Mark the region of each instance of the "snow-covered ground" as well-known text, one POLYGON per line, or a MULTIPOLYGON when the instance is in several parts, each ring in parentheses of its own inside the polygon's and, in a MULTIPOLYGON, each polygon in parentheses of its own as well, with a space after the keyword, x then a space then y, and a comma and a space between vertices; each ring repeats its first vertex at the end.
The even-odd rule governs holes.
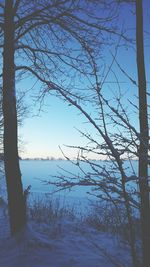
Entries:
POLYGON ((76 219, 66 218, 58 219, 48 223, 40 223, 33 221, 29 221, 26 229, 15 238, 10 238, 7 211, 6 203, 1 203, 0 208, 0 267, 74 267, 125 267, 130 267, 131 263, 129 247, 118 237, 108 233, 98 231, 86 224, 76 219))

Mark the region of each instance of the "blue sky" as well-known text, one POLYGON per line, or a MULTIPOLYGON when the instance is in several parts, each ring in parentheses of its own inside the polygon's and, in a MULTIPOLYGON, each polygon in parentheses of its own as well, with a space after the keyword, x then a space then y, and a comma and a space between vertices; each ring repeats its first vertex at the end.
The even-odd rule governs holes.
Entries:
MULTIPOLYGON (((42 112, 38 115, 36 115, 38 111, 34 111, 35 115, 33 115, 25 120, 23 125, 20 130, 21 137, 25 143, 24 148, 24 152, 20 154, 24 157, 43 157, 52 156, 57 158, 62 157, 62 153, 60 151, 59 147, 60 145, 63 149, 63 145, 78 145, 84 142, 82 137, 81 139, 79 134, 74 127, 83 128, 82 124, 83 120, 79 114, 69 106, 68 106, 56 97, 50 96, 47 102, 48 106, 44 106, 42 112)), ((72 158, 74 154, 69 150, 69 154, 72 158)))
MULTIPOLYGON (((20 153, 22 157, 43 157, 52 156, 57 158, 63 156, 58 146, 61 146, 67 154, 67 156, 74 157, 75 155, 74 150, 65 148, 64 145, 75 145, 86 144, 86 140, 82 137, 75 128, 85 131, 90 127, 86 124, 84 119, 75 108, 70 106, 54 96, 45 97, 45 105, 41 107, 43 111, 37 116, 39 105, 34 103, 32 99, 34 92, 30 91, 28 92, 26 99, 27 105, 30 105, 29 110, 32 110, 31 115, 25 119, 23 126, 19 129, 19 133, 24 143, 23 148, 24 151, 20 153)), ((133 79, 136 79, 136 64, 135 50, 132 48, 123 47, 119 49, 117 58, 122 67, 130 74, 133 79)), ((136 101, 135 95, 137 91, 136 87, 131 85, 129 82, 118 69, 114 64, 113 69, 119 78, 120 81, 123 81, 122 87, 127 96, 125 97, 132 101, 136 101)), ((131 35, 134 31, 135 21, 134 23, 135 18, 131 12, 132 8, 128 6, 127 8, 123 10, 124 15, 123 20, 125 25, 127 22, 128 31, 131 35)), ((147 29, 150 14, 149 1, 145 0, 144 3, 144 10, 148 15, 145 16, 145 28, 147 29)), ((146 32, 145 38, 146 44, 146 65, 148 66, 150 59, 150 53, 148 53, 150 42, 149 36, 146 32)), ((107 65, 112 61, 109 51, 113 52, 115 47, 111 47, 104 51, 105 60, 107 65)), ((24 88, 27 90, 31 88, 34 81, 27 79, 17 86, 24 88)), ((116 90, 116 86, 108 83, 105 86, 105 94, 106 96, 110 94, 110 90, 116 90)), ((110 73, 107 80, 109 81, 114 80, 112 73, 110 73)), ((38 92, 39 88, 39 84, 37 83, 34 88, 35 92, 38 92)), ((133 122, 137 125, 137 123, 134 118, 134 114, 131 114, 133 122)))

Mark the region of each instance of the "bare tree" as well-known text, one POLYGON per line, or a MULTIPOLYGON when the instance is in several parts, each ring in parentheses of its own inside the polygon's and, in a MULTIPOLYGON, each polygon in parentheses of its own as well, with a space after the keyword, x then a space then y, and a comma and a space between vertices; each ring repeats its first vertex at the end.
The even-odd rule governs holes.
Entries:
MULTIPOLYGON (((5 19, 1 24, 2 30, 4 29, 3 97, 4 125, 4 139, 5 169, 7 182, 11 227, 13 234, 19 231, 23 226, 25 222, 25 201, 21 181, 21 176, 19 167, 17 143, 17 121, 15 91, 15 72, 22 76, 28 72, 41 82, 44 86, 41 91, 41 96, 54 92, 57 96, 61 97, 79 110, 93 127, 99 139, 93 137, 89 134, 83 133, 92 146, 84 147, 77 147, 81 153, 77 160, 77 164, 82 172, 83 176, 78 183, 69 182, 63 177, 64 181, 63 186, 71 186, 79 184, 86 185, 95 186, 103 191, 101 198, 112 201, 116 207, 118 202, 125 206, 130 233, 130 242, 133 261, 133 267, 137 266, 135 242, 135 237, 132 212, 134 208, 139 208, 138 194, 141 200, 141 208, 142 230, 144 267, 148 258, 149 238, 149 222, 148 175, 147 171, 148 157, 148 134, 146 92, 146 80, 144 72, 142 26, 141 1, 137 1, 137 52, 139 80, 139 90, 140 132, 133 126, 125 109, 121 101, 121 93, 119 81, 117 82, 120 94, 116 99, 116 104, 114 105, 111 100, 104 97, 103 88, 107 80, 108 74, 112 69, 112 65, 116 62, 116 56, 114 57, 110 66, 104 77, 100 81, 96 60, 99 56, 100 45, 104 39, 102 33, 106 34, 110 37, 114 34, 129 41, 121 32, 117 33, 116 29, 112 27, 111 23, 115 16, 115 12, 105 12, 106 16, 96 17, 92 13, 94 5, 98 8, 102 8, 102 4, 97 1, 86 1, 80 5, 78 1, 39 1, 35 4, 30 1, 19 1, 5 0, 5 7, 1 4, 1 9, 5 9, 5 19), (101 156, 106 156, 109 161, 110 165, 108 169, 90 161, 85 155, 85 153, 92 153, 101 156), (126 168, 124 162, 127 157, 129 161, 132 170, 132 157, 139 157, 139 175, 132 173, 132 175, 127 175, 126 168), (84 90, 80 91, 75 90, 74 77, 78 80, 86 77, 88 81, 88 87, 89 95, 84 90), (127 190, 127 184, 133 181, 136 184, 139 180, 140 190, 133 193, 127 190), (80 161, 89 164, 92 171, 86 174, 80 165, 80 161), (97 117, 95 120, 95 111, 92 115, 86 108, 86 103, 91 104, 91 111, 96 107, 97 117), (112 133, 109 124, 114 124, 114 130, 112 133), (25 64, 19 64, 22 58, 25 64), (111 196, 113 191, 114 197, 111 196)), ((104 8, 109 10, 110 4, 104 3, 104 8)), ((133 79, 128 75, 132 83, 133 79)))
MULTIPOLYGON (((106 72, 104 78, 99 79, 98 64, 95 63, 99 55, 100 41, 95 37, 103 31, 111 36, 116 33, 115 29, 105 26, 106 18, 97 18, 90 16, 90 20, 83 19, 81 16, 77 16, 77 12, 83 12, 84 7, 88 15, 89 9, 82 5, 75 5, 70 1, 63 2, 59 1, 54 5, 51 3, 51 10, 47 11, 47 2, 40 2, 42 10, 34 10, 32 15, 19 19, 16 24, 17 32, 16 31, 17 41, 16 50, 20 58, 25 56, 31 64, 17 64, 16 70, 21 72, 22 76, 26 72, 31 74, 45 85, 41 92, 41 96, 54 92, 79 110, 93 127, 99 139, 93 137, 89 134, 83 133, 92 146, 84 147, 77 147, 81 153, 76 163, 80 168, 80 161, 88 163, 91 167, 92 173, 86 173, 82 170, 83 176, 78 183, 69 182, 63 177, 64 181, 63 186, 71 186, 79 184, 86 185, 92 185, 103 190, 102 198, 113 201, 114 204, 121 203, 125 206, 130 233, 130 242, 133 261, 133 267, 137 266, 137 261, 135 235, 135 230, 133 224, 133 209, 141 207, 142 234, 143 248, 143 257, 144 267, 147 265, 149 242, 149 199, 148 193, 149 189, 148 178, 148 130, 147 113, 146 90, 146 79, 144 71, 142 15, 142 1, 136 1, 137 33, 137 64, 138 68, 139 102, 140 126, 140 130, 136 129, 130 120, 128 113, 121 100, 122 94, 119 82, 115 74, 117 84, 120 92, 116 98, 115 106, 111 99, 104 97, 103 89, 108 76, 115 62, 132 84, 137 85, 136 81, 122 69, 116 59, 116 55, 113 56, 112 63, 106 72), (92 153, 101 156, 105 156, 109 159, 110 165, 108 169, 104 168, 93 162, 88 160, 84 153, 92 153), (88 88, 89 94, 75 90, 73 76, 82 79, 86 77, 88 81, 88 88), (131 162, 133 158, 139 158, 139 174, 135 172, 131 162), (128 176, 125 164, 125 159, 129 160, 132 174, 128 176), (134 193, 126 188, 129 183, 134 184, 134 193), (68 38, 74 39, 76 43, 74 47, 69 45, 68 38), (96 107, 97 117, 95 120, 95 113, 92 114, 93 106, 96 107), (140 185, 140 190, 135 189, 136 184, 140 185), (114 130, 110 130, 110 124, 114 125, 114 130), (96 181, 98 176, 101 181, 96 181), (90 105, 91 114, 88 110, 90 105), (71 71, 76 69, 76 73, 71 71), (114 194, 114 199, 112 196, 112 191, 114 194), (142 200, 140 205, 139 198, 142 200), (90 33, 93 28, 93 34, 90 33), (68 2, 70 5, 68 9, 68 2)), ((118 36, 123 38, 129 41, 129 38, 125 38, 123 34, 119 32, 118 36)), ((111 22, 114 17, 109 14, 109 18, 111 22)), ((94 1, 94 4, 98 5, 98 1, 94 1)), ((24 12, 24 6, 20 11, 24 12)), ((34 4, 31 8, 35 9, 34 4)), ((27 9, 25 13, 29 13, 27 9)))
MULTIPOLYGON (((147 101, 146 78, 145 73, 144 54, 142 16, 142 1, 136 1, 136 42, 138 77, 138 82, 134 79, 121 67, 116 58, 117 53, 113 57, 112 62, 105 74, 100 80, 99 69, 92 51, 88 46, 85 47, 87 54, 89 64, 91 67, 91 74, 90 84, 85 94, 74 94, 69 90, 64 89, 63 84, 60 85, 52 83, 45 76, 34 73, 41 81, 45 83, 46 87, 45 91, 54 90, 67 102, 78 109, 95 131, 94 137, 89 133, 81 132, 83 136, 87 138, 89 144, 85 147, 79 146, 72 147, 79 150, 77 161, 72 163, 78 166, 81 172, 80 176, 68 172, 64 175, 58 177, 62 180, 54 184, 68 188, 78 185, 93 186, 97 196, 104 200, 112 202, 116 208, 120 203, 125 206, 130 234, 130 241, 133 264, 134 267, 138 266, 138 262, 136 250, 136 240, 134 222, 134 218, 135 208, 139 211, 141 219, 141 224, 142 234, 141 238, 143 245, 143 259, 142 266, 147 267, 149 263, 149 248, 150 226, 149 194, 148 161, 148 146, 149 146, 147 101), (112 69, 114 62, 123 74, 130 82, 130 83, 138 88, 139 105, 135 104, 127 99, 123 98, 123 93, 117 76, 112 69), (118 86, 118 91, 115 97, 106 97, 103 89, 107 81, 110 72, 114 72, 115 81, 118 86), (122 102, 130 104, 136 115, 138 120, 138 113, 140 127, 135 127, 127 109, 122 102), (92 154, 101 156, 108 160, 107 167, 88 159, 88 154, 92 154), (138 159, 139 169, 138 171, 134 169, 132 159, 138 159), (82 166, 83 163, 88 164, 91 168, 88 173, 82 166), (126 160, 128 160, 130 168, 130 173, 126 166, 126 160), (100 188, 102 193, 98 193, 100 188), (131 190, 127 188, 130 185, 131 190), (95 113, 93 110, 95 106, 95 113)), ((45 68, 46 73, 49 73, 48 68, 45 68)), ((66 157, 67 161, 71 159, 66 157)))
POLYGON ((67 91, 68 85, 74 76, 84 73, 88 73, 88 60, 86 60, 87 49, 93 49, 98 40, 95 38, 103 32, 107 32, 109 36, 114 33, 119 34, 112 27, 111 23, 114 17, 114 12, 109 13, 109 6, 111 2, 107 4, 95 0, 91 4, 88 0, 83 2, 70 0, 44 1, 40 0, 35 2, 20 0, 6 0, 4 4, 0 3, 1 14, 0 23, 1 30, 0 34, 1 40, 1 48, 3 48, 3 104, 4 126, 4 160, 7 185, 9 210, 11 231, 13 235, 22 229, 26 221, 25 206, 25 199, 22 186, 18 155, 18 139, 17 126, 18 128, 16 105, 16 90, 15 86, 16 76, 16 71, 20 71, 18 75, 22 77, 27 72, 43 83, 47 78, 47 74, 44 70, 49 69, 50 78, 48 88, 54 90, 62 83, 67 91), (105 15, 98 17, 93 16, 93 9, 96 5, 106 9, 105 15), (70 79, 66 84, 66 77, 70 79), (93 33, 91 35, 91 29, 93 29, 93 33), (24 64, 19 63, 23 60, 24 64), (107 27, 105 24, 107 21, 107 27), (77 72, 75 75, 75 69, 77 72))
POLYGON ((149 140, 148 117, 147 92, 147 84, 145 70, 144 51, 143 28, 143 9, 142 0, 136 0, 136 37, 137 59, 138 80, 139 108, 140 135, 139 154, 139 185, 140 189, 141 209, 141 225, 142 231, 143 253, 143 266, 148 267, 150 260, 150 255, 149 251, 150 243, 150 202, 149 193, 148 170, 148 154, 149 140))
POLYGON ((3 72, 3 104, 4 126, 4 160, 6 180, 7 185, 8 199, 9 210, 11 231, 13 235, 20 230, 25 223, 26 218, 25 209, 25 204, 23 191, 21 179, 21 175, 19 165, 18 149, 17 130, 17 118, 15 88, 15 68, 14 55, 15 47, 14 49, 15 42, 14 21, 14 17, 13 0, 6 0, 5 4, 4 17, 4 37, 3 72))

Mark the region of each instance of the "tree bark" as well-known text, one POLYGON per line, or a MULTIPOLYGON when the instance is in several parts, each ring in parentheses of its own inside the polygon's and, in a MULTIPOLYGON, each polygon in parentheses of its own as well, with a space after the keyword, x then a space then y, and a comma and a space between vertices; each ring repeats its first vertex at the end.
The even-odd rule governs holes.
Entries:
POLYGON ((141 203, 141 224, 142 234, 143 256, 143 266, 148 267, 150 263, 150 211, 149 194, 148 190, 149 186, 148 181, 148 144, 149 140, 148 127, 148 121, 147 100, 146 75, 145 71, 144 52, 144 48, 143 25, 143 13, 142 0, 136 0, 136 37, 137 59, 138 80, 139 100, 139 112, 140 134, 139 157, 139 183, 141 203))
POLYGON ((15 92, 15 66, 14 62, 15 46, 14 20, 13 11, 13 0, 5 0, 4 27, 4 40, 3 63, 3 105, 4 127, 4 161, 6 181, 7 185, 8 201, 9 213, 11 233, 13 235, 20 231, 24 225, 26 220, 25 207, 25 203, 22 184, 21 179, 21 174, 19 165, 18 148, 17 125, 16 99, 15 92))

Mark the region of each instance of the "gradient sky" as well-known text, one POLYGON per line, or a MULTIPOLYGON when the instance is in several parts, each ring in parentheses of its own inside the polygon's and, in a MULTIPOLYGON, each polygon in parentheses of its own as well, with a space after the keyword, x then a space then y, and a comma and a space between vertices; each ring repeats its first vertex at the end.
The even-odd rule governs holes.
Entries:
MULTIPOLYGON (((37 117, 39 105, 34 103, 32 97, 35 93, 33 91, 29 91, 26 98, 26 102, 29 107, 29 111, 32 110, 31 114, 25 120, 23 126, 19 129, 19 133, 24 143, 21 147, 24 151, 20 153, 22 157, 50 157, 52 156, 57 158, 63 156, 58 146, 60 146, 67 152, 67 156, 74 157, 75 153, 74 150, 65 148, 63 145, 75 145, 86 144, 86 140, 84 140, 75 128, 75 127, 84 131, 90 127, 85 122, 85 120, 74 107, 69 106, 61 100, 53 96, 50 96, 45 99, 45 105, 41 107, 43 111, 37 117)), ((122 67, 130 74, 132 78, 136 80, 136 57, 134 48, 123 47, 119 49, 117 58, 122 67)), ((144 17, 145 30, 146 66, 149 67, 150 57, 149 49, 150 45, 150 40, 148 31, 149 23, 150 9, 149 0, 144 0, 144 7, 145 19, 144 17)), ((119 77, 120 81, 123 81, 122 86, 123 90, 127 92, 128 98, 132 101, 136 101, 135 95, 137 90, 137 88, 130 83, 114 65, 113 69, 119 77)), ((132 8, 129 6, 125 8, 124 6, 122 21, 119 21, 128 27, 128 31, 132 36, 135 26, 135 17, 132 12, 132 8)), ((27 79, 17 86, 28 91, 35 82, 27 79)), ((107 59, 108 66, 112 59, 109 52, 105 50, 105 59, 107 59)), ((110 86, 108 82, 106 85, 106 96, 109 95, 110 89, 112 90, 112 85, 110 86)), ((38 93, 39 87, 38 82, 34 87, 34 91, 38 93)), ((114 76, 110 75, 107 80, 112 80, 114 76)), ((111 52, 114 52, 114 48, 110 47, 111 52)), ((136 122, 134 120, 134 114, 130 114, 133 115, 133 120, 136 126, 136 122)), ((115 85, 113 85, 113 90, 115 90, 115 85)))

